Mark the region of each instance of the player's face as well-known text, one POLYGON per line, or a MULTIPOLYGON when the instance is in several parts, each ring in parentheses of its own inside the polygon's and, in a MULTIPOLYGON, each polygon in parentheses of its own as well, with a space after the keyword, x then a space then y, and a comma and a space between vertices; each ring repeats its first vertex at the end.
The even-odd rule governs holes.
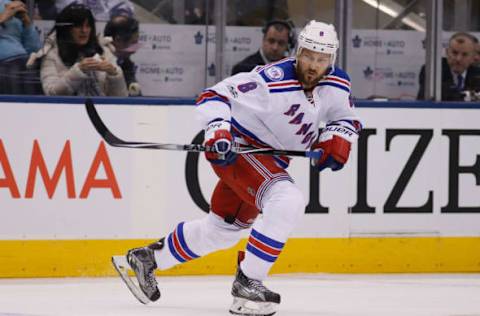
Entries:
POLYGON ((296 69, 298 78, 305 88, 311 88, 316 85, 323 76, 328 68, 330 67, 331 57, 332 55, 313 51, 303 48, 300 53, 297 57, 297 67, 296 69))
POLYGON ((92 30, 90 24, 89 26, 88 20, 85 20, 82 25, 77 26, 73 26, 71 30, 71 35, 73 40, 75 44, 79 46, 83 46, 87 44, 89 40, 91 31, 92 30))
POLYGON ((265 56, 268 60, 272 62, 277 61, 285 57, 285 54, 288 48, 288 31, 285 27, 282 31, 278 31, 274 26, 268 28, 263 39, 262 45, 262 49, 265 56))
POLYGON ((453 72, 457 74, 461 74, 474 62, 476 53, 475 52, 475 45, 470 39, 460 38, 464 41, 461 42, 454 40, 451 41, 447 50, 447 60, 450 67, 453 72))

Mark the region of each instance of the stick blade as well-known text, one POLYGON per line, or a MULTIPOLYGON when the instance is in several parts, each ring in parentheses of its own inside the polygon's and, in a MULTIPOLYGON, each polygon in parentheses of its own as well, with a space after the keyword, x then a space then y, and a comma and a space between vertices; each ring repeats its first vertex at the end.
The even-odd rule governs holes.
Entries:
POLYGON ((125 256, 112 256, 111 260, 114 267, 117 272, 132 294, 143 304, 147 304, 151 302, 151 301, 142 291, 139 287, 128 274, 128 272, 131 268, 127 261, 125 256))

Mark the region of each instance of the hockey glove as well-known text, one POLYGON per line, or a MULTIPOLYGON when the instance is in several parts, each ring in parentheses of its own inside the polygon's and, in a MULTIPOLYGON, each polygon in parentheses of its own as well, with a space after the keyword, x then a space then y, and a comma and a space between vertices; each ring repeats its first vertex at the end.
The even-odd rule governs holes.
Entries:
POLYGON ((236 153, 232 152, 233 138, 230 132, 230 122, 222 120, 218 120, 210 123, 205 130, 205 140, 204 145, 214 150, 212 151, 206 151, 205 154, 207 160, 216 165, 225 166, 229 165, 235 161, 237 157, 236 153))
POLYGON ((319 151, 322 153, 320 159, 312 159, 311 162, 312 166, 317 167, 319 172, 327 168, 331 168, 333 172, 342 169, 348 159, 352 143, 358 138, 358 133, 352 129, 342 124, 330 124, 321 133, 317 142, 312 145, 311 149, 314 151, 319 151))

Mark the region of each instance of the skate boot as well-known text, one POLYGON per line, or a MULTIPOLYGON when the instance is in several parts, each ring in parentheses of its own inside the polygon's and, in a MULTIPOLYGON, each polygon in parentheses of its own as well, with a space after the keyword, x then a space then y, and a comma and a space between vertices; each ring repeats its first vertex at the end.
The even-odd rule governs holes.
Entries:
POLYGON ((126 262, 122 262, 122 258, 116 257, 112 257, 112 261, 116 269, 134 296, 141 302, 145 304, 158 300, 160 296, 160 292, 157 286, 157 282, 155 278, 154 272, 157 267, 154 256, 154 250, 162 249, 164 244, 164 238, 146 247, 135 248, 128 251, 126 257, 126 262), (128 267, 125 267, 125 263, 132 269, 136 277, 138 284, 135 284, 128 275, 128 267))
POLYGON ((270 290, 263 285, 261 281, 248 278, 242 271, 238 265, 236 277, 233 283, 232 294, 234 298, 233 303, 230 309, 230 313, 238 315, 259 316, 267 316, 274 315, 280 302, 280 295, 270 290))

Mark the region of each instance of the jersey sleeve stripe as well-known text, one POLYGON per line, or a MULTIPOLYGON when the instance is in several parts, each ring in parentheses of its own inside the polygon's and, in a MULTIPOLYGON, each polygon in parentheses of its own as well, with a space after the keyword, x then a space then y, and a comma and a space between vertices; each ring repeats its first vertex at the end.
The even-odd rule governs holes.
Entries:
POLYGON ((349 81, 337 76, 329 75, 324 78, 324 80, 331 80, 345 85, 350 87, 351 85, 349 81))
POLYGON ((206 90, 197 98, 196 103, 197 106, 205 103, 209 101, 218 101, 222 102, 226 104, 231 108, 231 105, 227 97, 224 96, 218 93, 213 90, 206 90))
POLYGON ((332 86, 343 90, 347 92, 348 93, 350 93, 350 89, 349 87, 342 84, 337 83, 332 81, 328 81, 326 80, 318 83, 318 86, 332 86))
POLYGON ((286 81, 273 83, 269 83, 268 86, 269 87, 289 86, 292 85, 298 86, 301 85, 299 81, 295 80, 290 80, 292 81, 286 81))
POLYGON ((269 89, 269 92, 272 93, 277 93, 286 92, 302 90, 303 88, 300 86, 292 86, 294 87, 283 88, 269 89))

